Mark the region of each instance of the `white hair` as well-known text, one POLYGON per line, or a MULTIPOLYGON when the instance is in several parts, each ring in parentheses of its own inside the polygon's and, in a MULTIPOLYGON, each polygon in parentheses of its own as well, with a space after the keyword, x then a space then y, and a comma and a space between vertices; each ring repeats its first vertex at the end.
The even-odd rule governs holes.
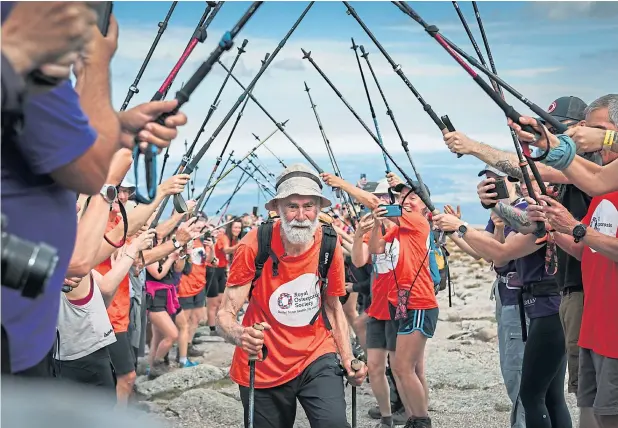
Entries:
POLYGON ((609 94, 601 97, 592 102, 588 106, 585 110, 585 115, 586 117, 591 113, 596 110, 602 108, 607 108, 609 116, 610 122, 614 125, 618 127, 618 94, 609 94))

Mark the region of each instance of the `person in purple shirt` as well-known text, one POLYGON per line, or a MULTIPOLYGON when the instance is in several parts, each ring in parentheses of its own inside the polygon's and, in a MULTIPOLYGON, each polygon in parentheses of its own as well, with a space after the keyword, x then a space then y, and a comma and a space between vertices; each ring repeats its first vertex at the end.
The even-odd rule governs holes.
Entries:
MULTIPOLYGON (((571 428, 572 423, 564 394, 564 385, 566 369, 566 355, 564 335, 558 312, 560 297, 559 288, 551 270, 547 268, 545 260, 549 239, 547 233, 541 241, 533 234, 523 234, 523 228, 518 228, 519 232, 511 231, 502 244, 484 233, 468 227, 467 223, 450 214, 442 214, 434 217, 435 222, 441 230, 454 232, 479 254, 501 266, 514 259, 516 270, 523 284, 523 301, 530 323, 522 365, 522 376, 520 388, 520 396, 525 412, 526 427, 543 427, 547 426, 571 428)), ((535 225, 528 221, 526 212, 502 203, 499 210, 505 222, 534 229, 535 225)), ((495 189, 494 178, 483 180, 477 190, 484 206, 491 206, 497 203, 495 189)), ((521 183, 522 194, 527 197, 527 188, 521 183)), ((539 193, 538 185, 533 181, 535 193, 539 193)), ((521 209, 525 209, 524 204, 520 204, 521 209)))
MULTIPOLYGON (((112 159, 119 149, 132 145, 135 137, 165 148, 177 134, 176 127, 186 124, 186 115, 179 113, 167 118, 163 126, 152 122, 162 113, 171 111, 177 106, 177 101, 167 101, 146 103, 118 114, 111 105, 109 74, 109 64, 117 47, 118 27, 113 15, 107 37, 103 37, 94 24, 91 29, 95 33, 87 49, 87 59, 82 60, 76 73, 78 92, 68 80, 61 83, 51 91, 30 97, 24 107, 24 127, 18 132, 3 136, 1 164, 2 212, 8 221, 4 231, 20 238, 34 242, 43 242, 57 249, 58 262, 42 294, 34 298, 23 297, 20 291, 1 286, 2 358, 2 372, 28 376, 45 377, 51 375, 52 351, 55 339, 61 289, 74 246, 77 224, 75 211, 76 193, 98 194, 105 183, 112 159), (89 121, 97 127, 95 132, 89 121)), ((8 17, 15 2, 1 2, 2 22, 8 17)))

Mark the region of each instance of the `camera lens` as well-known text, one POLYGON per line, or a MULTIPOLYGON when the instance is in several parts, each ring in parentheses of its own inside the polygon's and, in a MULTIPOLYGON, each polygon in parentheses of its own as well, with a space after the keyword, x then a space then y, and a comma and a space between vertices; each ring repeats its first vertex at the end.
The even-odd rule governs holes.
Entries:
POLYGON ((43 243, 35 244, 2 231, 2 252, 1 256, 2 276, 2 285, 18 290, 22 290, 22 296, 30 298, 35 298, 43 292, 49 279, 53 273, 58 260, 56 249, 43 243))

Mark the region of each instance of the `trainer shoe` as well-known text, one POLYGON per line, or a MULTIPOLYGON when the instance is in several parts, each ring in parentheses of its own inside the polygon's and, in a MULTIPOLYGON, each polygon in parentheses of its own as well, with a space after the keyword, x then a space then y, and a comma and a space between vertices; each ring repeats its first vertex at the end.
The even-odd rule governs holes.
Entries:
POLYGON ((199 365, 199 363, 198 362, 194 362, 187 359, 187 360, 184 365, 183 368, 193 367, 199 365))
POLYGON ((374 407, 369 408, 368 413, 369 417, 370 417, 373 419, 381 419, 381 413, 378 406, 374 406, 374 407))
POLYGON ((148 377, 149 375, 149 380, 152 380, 169 372, 170 370, 169 366, 164 363, 166 362, 162 361, 155 361, 151 367, 150 370, 148 377))
POLYGON ((396 426, 405 425, 408 419, 404 408, 402 407, 394 411, 392 416, 393 418, 393 424, 396 426))

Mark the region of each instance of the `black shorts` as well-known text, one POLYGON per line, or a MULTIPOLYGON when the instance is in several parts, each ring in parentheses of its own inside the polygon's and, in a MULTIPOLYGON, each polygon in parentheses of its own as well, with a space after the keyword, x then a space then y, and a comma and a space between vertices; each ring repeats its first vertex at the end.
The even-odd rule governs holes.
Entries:
POLYGON ((100 387, 108 390, 115 401, 116 395, 116 382, 108 347, 104 347, 88 355, 75 360, 67 361, 55 361, 58 368, 58 378, 69 380, 77 383, 100 387))
POLYGON ((227 273, 225 267, 208 267, 206 274, 207 279, 206 290, 206 297, 212 298, 224 293, 226 285, 227 279, 227 273))
POLYGON ((109 355, 115 372, 117 376, 123 376, 135 371, 135 358, 133 353, 133 349, 129 341, 128 332, 120 332, 122 333, 115 332, 116 342, 109 345, 108 346, 109 355))
MULTIPOLYGON (((326 427, 349 428, 346 418, 346 407, 344 386, 336 354, 330 353, 320 357, 312 363, 299 376, 284 384, 276 387, 265 389, 255 389, 254 428, 293 427, 295 422, 297 407, 297 398, 305 412, 312 427, 326 427)), ((245 427, 248 427, 248 404, 249 388, 240 386, 240 395, 244 410, 245 427)))
POLYGON ((397 330, 394 322, 390 320, 379 320, 372 317, 368 317, 366 328, 366 345, 367 349, 384 349, 390 351, 396 351, 397 330))
POLYGON ((196 309, 204 307, 205 302, 206 298, 206 293, 205 288, 202 288, 200 292, 194 296, 186 297, 180 297, 178 298, 180 306, 183 310, 187 310, 196 309))
POLYGON ((167 312, 167 301, 168 291, 165 289, 161 289, 156 291, 155 292, 154 297, 147 293, 146 295, 147 305, 147 310, 150 312, 167 312))

